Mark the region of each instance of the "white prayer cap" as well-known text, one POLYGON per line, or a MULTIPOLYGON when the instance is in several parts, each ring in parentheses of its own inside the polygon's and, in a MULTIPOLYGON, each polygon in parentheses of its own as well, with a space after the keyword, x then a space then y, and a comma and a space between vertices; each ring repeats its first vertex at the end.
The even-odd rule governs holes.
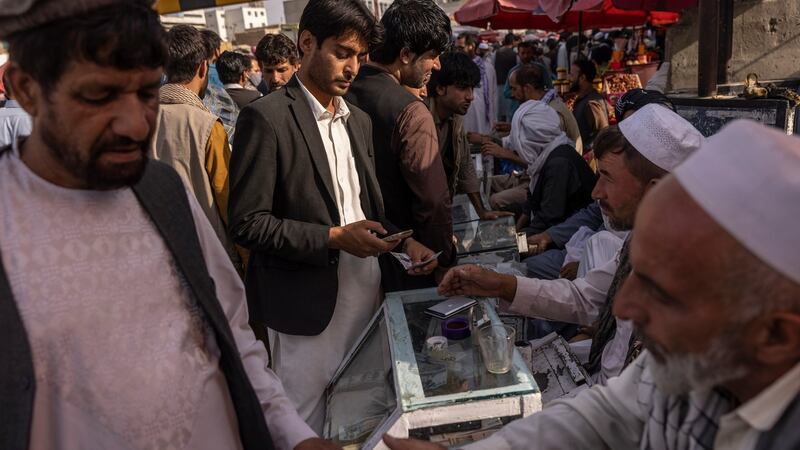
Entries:
POLYGON ((490 49, 489 45, 485 42, 480 42, 480 45, 479 43, 478 48, 482 50, 486 50, 490 49))
POLYGON ((618 124, 619 129, 631 145, 643 156, 651 162, 662 169, 670 172, 702 145, 705 139, 695 127, 676 113, 663 106, 649 103, 618 124))
POLYGON ((800 229, 797 225, 800 214, 800 139, 748 120, 740 120, 734 122, 706 141, 702 148, 674 171, 678 181, 695 201, 724 229, 761 260, 796 283, 800 283, 800 229))

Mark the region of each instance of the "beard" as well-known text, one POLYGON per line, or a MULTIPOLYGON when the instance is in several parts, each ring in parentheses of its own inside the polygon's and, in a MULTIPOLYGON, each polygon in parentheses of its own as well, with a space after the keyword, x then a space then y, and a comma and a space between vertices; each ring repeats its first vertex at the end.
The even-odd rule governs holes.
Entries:
POLYGON ((412 64, 409 68, 406 75, 402 77, 401 83, 406 86, 417 89, 421 88, 426 85, 430 78, 432 72, 425 72, 422 68, 417 66, 416 64, 412 64))
POLYGON ((655 343, 644 338, 644 346, 655 355, 651 372, 655 383, 659 390, 668 395, 683 395, 695 390, 699 391, 712 389, 726 382, 744 377, 749 373, 751 364, 736 350, 741 347, 739 336, 735 330, 739 327, 732 327, 728 331, 714 338, 708 348, 701 353, 670 354, 664 351, 662 347, 655 343))
POLYGON ((41 133, 42 140, 50 152, 71 175, 84 182, 86 188, 93 190, 111 190, 133 185, 140 180, 144 172, 148 160, 147 153, 149 138, 143 142, 136 142, 127 137, 117 136, 108 137, 102 136, 92 146, 88 155, 83 155, 81 151, 69 142, 61 138, 70 134, 47 125, 58 123, 57 118, 48 114, 48 120, 42 124, 41 133), (124 163, 104 163, 101 158, 104 154, 118 148, 127 147, 137 145, 142 155, 138 160, 124 163))
POLYGON ((601 200, 599 202, 601 207, 604 223, 607 229, 615 231, 628 231, 633 229, 633 218, 625 218, 614 216, 612 210, 608 204, 601 200))

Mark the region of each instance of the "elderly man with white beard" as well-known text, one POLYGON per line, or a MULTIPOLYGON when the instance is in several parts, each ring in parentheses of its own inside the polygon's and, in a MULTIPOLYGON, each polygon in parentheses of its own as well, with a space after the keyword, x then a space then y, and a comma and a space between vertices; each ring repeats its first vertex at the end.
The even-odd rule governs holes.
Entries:
MULTIPOLYGON (((800 214, 800 140, 749 121, 738 121, 717 134, 667 178, 652 189, 638 210, 631 251, 632 272, 616 298, 614 314, 634 322, 648 349, 617 378, 583 392, 573 399, 553 402, 544 411, 513 423, 487 439, 465 447, 471 449, 529 449, 533 448, 682 450, 687 449, 800 449, 800 293, 800 236, 795 225, 800 214)), ((435 448, 431 444, 385 438, 391 449, 435 448)))

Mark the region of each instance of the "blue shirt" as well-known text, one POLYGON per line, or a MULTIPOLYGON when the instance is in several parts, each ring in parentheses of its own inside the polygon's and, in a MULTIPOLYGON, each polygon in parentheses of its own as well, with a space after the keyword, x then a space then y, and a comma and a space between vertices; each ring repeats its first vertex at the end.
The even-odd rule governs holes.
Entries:
POLYGON ((3 108, 0 108, 0 147, 12 144, 19 136, 27 136, 31 134, 32 126, 32 121, 30 115, 23 109, 19 105, 15 100, 9 99, 3 108))

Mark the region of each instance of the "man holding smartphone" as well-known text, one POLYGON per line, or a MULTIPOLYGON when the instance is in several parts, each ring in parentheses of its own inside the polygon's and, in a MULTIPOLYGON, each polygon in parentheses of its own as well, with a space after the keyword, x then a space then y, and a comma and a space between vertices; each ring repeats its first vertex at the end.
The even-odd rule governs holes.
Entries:
MULTIPOLYGON (((324 388, 380 304, 382 276, 377 257, 399 246, 416 261, 426 259, 432 252, 411 238, 386 242, 378 236, 400 232, 385 219, 383 201, 374 170, 370 117, 340 97, 347 91, 368 51, 379 41, 379 28, 373 14, 358 0, 310 0, 300 19, 298 46, 303 59, 299 71, 281 90, 245 107, 239 115, 230 171, 230 231, 236 242, 252 251, 245 279, 252 322, 268 326, 273 366, 302 417, 318 432, 322 430, 325 412, 324 388)), ((437 266, 435 261, 413 272, 428 274, 437 266)))

